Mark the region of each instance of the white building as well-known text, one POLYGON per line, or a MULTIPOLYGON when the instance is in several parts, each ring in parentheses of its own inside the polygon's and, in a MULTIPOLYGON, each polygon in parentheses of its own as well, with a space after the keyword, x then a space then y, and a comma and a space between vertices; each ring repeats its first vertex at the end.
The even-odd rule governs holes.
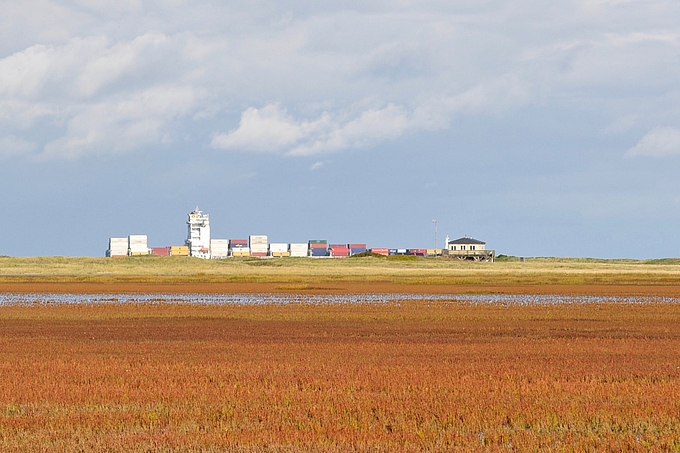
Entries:
POLYGON ((448 256, 450 258, 455 258, 463 260, 484 261, 488 261, 493 262, 495 259, 495 250, 487 250, 485 242, 469 237, 465 237, 450 241, 447 235, 446 244, 446 249, 444 252, 444 256, 448 256))
POLYGON ((189 255, 195 257, 206 259, 210 259, 210 248, 211 244, 209 218, 209 214, 203 214, 197 206, 195 210, 188 214, 188 219, 187 223, 188 227, 188 232, 186 244, 189 248, 189 255))

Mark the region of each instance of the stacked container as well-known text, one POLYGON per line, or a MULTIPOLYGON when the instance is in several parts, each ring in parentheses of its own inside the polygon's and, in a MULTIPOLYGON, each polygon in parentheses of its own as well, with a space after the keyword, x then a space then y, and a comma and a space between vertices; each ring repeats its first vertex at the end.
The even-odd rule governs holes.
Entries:
POLYGON ((163 256, 165 257, 170 256, 170 251, 171 247, 155 247, 150 249, 151 256, 152 255, 159 256, 163 256))
POLYGON ((389 249, 387 248, 371 248, 370 250, 372 253, 387 256, 389 256, 389 249))
POLYGON ((327 240, 310 240, 308 244, 309 246, 309 256, 314 257, 322 257, 328 255, 327 248, 327 240))
POLYGON ((189 256, 189 246, 171 246, 170 249, 170 255, 173 256, 189 256))
POLYGON ((128 256, 128 238, 109 238, 109 247, 107 251, 107 257, 119 257, 128 256))
POLYGON ((410 255, 421 256, 425 256, 427 253, 427 249, 409 249, 409 253, 410 255))
POLYGON ((229 256, 229 239, 210 239, 210 253, 212 259, 223 259, 229 256))
POLYGON ((250 249, 248 245, 248 239, 230 239, 229 242, 229 252, 231 256, 236 257, 250 257, 250 249))
POLYGON ((346 244, 331 244, 329 247, 331 257, 346 257, 350 256, 350 249, 348 248, 346 244))
POLYGON ((289 247, 287 243, 270 243, 269 246, 269 252, 272 257, 290 257, 289 247))
POLYGON ((129 256, 136 256, 147 255, 149 254, 148 241, 147 235, 130 235, 128 238, 128 248, 129 256))
POLYGON ((291 243, 290 246, 290 256, 293 257, 307 257, 309 252, 309 249, 308 244, 304 243, 291 243))
POLYGON ((251 256, 256 257, 266 257, 268 254, 268 237, 265 235, 249 235, 250 252, 251 256))
POLYGON ((366 252, 367 249, 366 244, 348 244, 348 247, 350 256, 353 255, 366 252))

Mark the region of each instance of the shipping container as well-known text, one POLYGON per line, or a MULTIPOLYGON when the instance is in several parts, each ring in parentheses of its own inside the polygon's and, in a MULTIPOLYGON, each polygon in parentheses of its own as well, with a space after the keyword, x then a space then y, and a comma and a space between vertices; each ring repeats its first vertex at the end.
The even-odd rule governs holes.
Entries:
POLYGON ((375 254, 378 254, 388 256, 389 254, 389 249, 387 248, 371 248, 370 251, 375 254))
POLYGON ((266 235, 250 235, 249 238, 249 243, 252 247, 253 244, 267 244, 268 242, 268 236, 266 235))
POLYGON ((291 252, 271 252, 271 256, 274 257, 289 257, 291 256, 291 252))
POLYGON ((244 248, 242 249, 235 249, 231 252, 231 256, 234 257, 248 257, 250 256, 250 252, 248 248, 244 248))
POLYGON ((407 253, 407 249, 396 249, 396 254, 402 255, 406 255, 407 253))
POLYGON ((187 246, 171 246, 170 249, 170 255, 173 256, 189 256, 189 247, 187 246))
POLYGON ((311 254, 308 256, 316 257, 327 256, 327 249, 325 248, 310 248, 309 253, 311 254))
POLYGON ((268 256, 268 252, 254 252, 251 250, 250 256, 255 257, 266 257, 268 256))
POLYGON ((230 239, 229 241, 229 245, 245 245, 247 246, 249 244, 248 239, 230 239))
POLYGON ((269 251, 272 253, 277 253, 288 252, 289 248, 289 247, 288 243, 272 243, 270 244, 269 245, 269 251))
POLYGON ((324 247, 327 243, 327 240, 309 240, 309 245, 324 245, 324 247))
POLYGON ((347 248, 352 249, 362 249, 366 250, 366 244, 349 244, 348 243, 347 248))
POLYGON ((151 251, 151 255, 160 256, 170 256, 170 247, 155 247, 150 249, 151 251))
POLYGON ((147 252, 132 252, 132 250, 129 254, 129 256, 142 256, 149 255, 149 253, 147 252))

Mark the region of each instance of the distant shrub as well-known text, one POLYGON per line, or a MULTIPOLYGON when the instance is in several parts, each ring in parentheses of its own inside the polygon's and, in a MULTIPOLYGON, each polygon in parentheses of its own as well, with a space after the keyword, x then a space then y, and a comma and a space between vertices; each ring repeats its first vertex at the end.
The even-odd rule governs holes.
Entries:
POLYGON ((387 256, 379 254, 374 253, 370 251, 360 253, 356 254, 350 256, 350 258, 363 258, 367 257, 382 258, 387 258, 387 256))
POLYGON ((395 255, 386 257, 390 260, 399 261, 415 261, 419 258, 418 257, 414 255, 395 255))

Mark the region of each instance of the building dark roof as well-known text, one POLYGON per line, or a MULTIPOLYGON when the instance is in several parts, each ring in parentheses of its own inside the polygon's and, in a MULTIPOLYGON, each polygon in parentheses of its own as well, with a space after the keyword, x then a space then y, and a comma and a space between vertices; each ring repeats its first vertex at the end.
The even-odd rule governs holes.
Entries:
POLYGON ((450 244, 466 244, 464 245, 470 244, 485 245, 485 242, 470 238, 464 237, 466 238, 462 238, 454 240, 447 242, 450 244))

